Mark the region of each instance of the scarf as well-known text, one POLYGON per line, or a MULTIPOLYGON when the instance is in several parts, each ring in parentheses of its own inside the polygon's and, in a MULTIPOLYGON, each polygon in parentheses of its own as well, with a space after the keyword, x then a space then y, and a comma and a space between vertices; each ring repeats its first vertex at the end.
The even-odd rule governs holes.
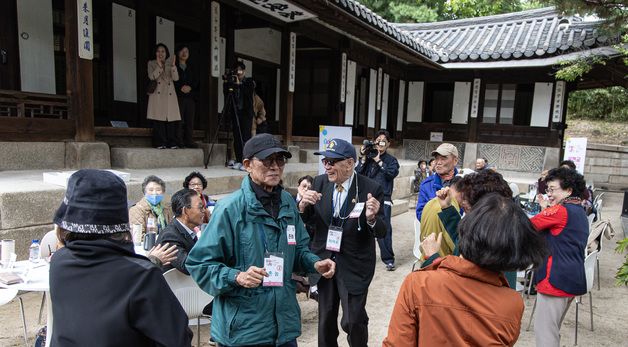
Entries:
POLYGON ((163 211, 163 207, 161 203, 157 204, 159 205, 153 206, 152 204, 148 203, 150 207, 152 212, 157 216, 158 230, 159 231, 163 230, 167 225, 163 211))

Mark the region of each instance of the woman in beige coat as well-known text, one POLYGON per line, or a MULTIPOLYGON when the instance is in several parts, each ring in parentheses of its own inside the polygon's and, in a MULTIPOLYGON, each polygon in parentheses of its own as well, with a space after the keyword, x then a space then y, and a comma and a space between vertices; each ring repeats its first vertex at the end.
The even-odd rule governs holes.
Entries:
POLYGON ((148 76, 151 81, 157 81, 156 87, 153 93, 149 94, 147 114, 147 119, 153 120, 153 133, 154 145, 159 149, 171 148, 175 149, 181 146, 181 140, 178 133, 178 123, 181 119, 174 83, 179 77, 176 66, 176 57, 174 56, 170 59, 169 49, 162 43, 156 44, 155 53, 156 59, 148 62, 148 76))

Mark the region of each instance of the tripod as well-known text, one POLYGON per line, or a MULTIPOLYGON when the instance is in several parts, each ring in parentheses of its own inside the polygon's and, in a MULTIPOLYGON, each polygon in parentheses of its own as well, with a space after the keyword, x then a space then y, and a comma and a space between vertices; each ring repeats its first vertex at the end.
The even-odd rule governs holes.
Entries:
MULTIPOLYGON (((237 110, 235 96, 235 91, 233 87, 229 87, 224 107, 218 120, 218 124, 215 132, 211 140, 211 146, 204 160, 204 166, 207 170, 209 161, 221 127, 226 114, 235 119, 238 132, 241 148, 245 147, 244 146, 239 117, 237 110)), ((230 141, 227 140, 227 158, 225 164, 226 167, 231 153, 230 141)), ((235 142, 236 138, 231 129, 231 124, 228 125, 227 138, 229 138, 229 134, 232 134, 235 142)))

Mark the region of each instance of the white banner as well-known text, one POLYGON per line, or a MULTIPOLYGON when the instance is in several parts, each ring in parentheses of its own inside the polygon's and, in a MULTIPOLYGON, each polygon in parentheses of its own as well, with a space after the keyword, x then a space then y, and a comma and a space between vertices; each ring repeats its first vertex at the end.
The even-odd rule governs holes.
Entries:
POLYGON ((219 77, 221 73, 220 68, 220 7, 219 3, 213 1, 211 4, 211 36, 210 40, 211 48, 211 77, 219 77))
POLYGON ((289 92, 294 92, 295 86, 295 82, 296 60, 296 33, 292 32, 290 34, 289 61, 289 82, 288 86, 289 92))
POLYGON ((93 58, 93 48, 92 13, 93 9, 91 0, 77 0, 77 28, 79 57, 83 59, 92 60, 93 58))
POLYGON ((576 166, 576 170, 581 174, 584 174, 584 168, 586 155, 587 143, 587 138, 567 138, 565 146, 564 155, 563 160, 570 160, 574 162, 576 166))
MULTIPOLYGON (((327 126, 323 125, 319 125, 319 150, 324 151, 327 145, 331 139, 341 139, 346 141, 352 144, 352 127, 327 126)), ((324 168, 319 159, 318 164, 319 170, 319 174, 324 174, 324 168)))

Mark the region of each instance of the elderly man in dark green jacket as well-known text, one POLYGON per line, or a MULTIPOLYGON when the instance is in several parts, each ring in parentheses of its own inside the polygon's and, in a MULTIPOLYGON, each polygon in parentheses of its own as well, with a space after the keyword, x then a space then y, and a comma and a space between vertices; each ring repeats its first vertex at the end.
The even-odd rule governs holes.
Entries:
POLYGON ((249 174, 242 182, 241 189, 218 202, 207 227, 187 258, 186 267, 199 286, 215 297, 214 301, 211 334, 212 338, 222 346, 296 346, 296 339, 301 333, 300 309, 297 302, 295 283, 290 279, 293 272, 317 272, 330 279, 335 271, 335 263, 330 259, 322 260, 308 249, 309 238, 293 199, 280 185, 286 158, 292 157, 271 134, 260 134, 250 139, 244 146, 244 166, 249 174))

